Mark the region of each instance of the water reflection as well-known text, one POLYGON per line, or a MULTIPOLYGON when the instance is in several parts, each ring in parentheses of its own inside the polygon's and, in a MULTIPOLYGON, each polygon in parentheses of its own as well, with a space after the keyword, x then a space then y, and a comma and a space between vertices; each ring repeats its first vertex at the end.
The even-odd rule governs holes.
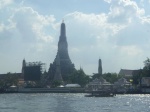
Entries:
POLYGON ((84 95, 82 94, 54 94, 50 93, 38 94, 21 94, 17 93, 19 94, 0 94, 0 112, 150 112, 150 95, 118 95, 114 97, 107 98, 101 97, 84 97, 84 95))
POLYGON ((74 110, 72 106, 72 103, 75 101, 71 98, 70 94, 56 94, 55 100, 57 101, 57 102, 54 112, 78 112, 74 110))

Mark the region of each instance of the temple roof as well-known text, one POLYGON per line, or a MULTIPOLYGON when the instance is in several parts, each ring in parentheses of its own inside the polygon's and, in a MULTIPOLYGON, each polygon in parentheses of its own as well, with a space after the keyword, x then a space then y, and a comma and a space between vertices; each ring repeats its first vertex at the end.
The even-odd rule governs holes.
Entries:
POLYGON ((127 76, 128 77, 132 77, 134 73, 135 74, 138 74, 140 72, 140 68, 139 70, 133 70, 125 69, 121 69, 119 73, 119 75, 127 76))

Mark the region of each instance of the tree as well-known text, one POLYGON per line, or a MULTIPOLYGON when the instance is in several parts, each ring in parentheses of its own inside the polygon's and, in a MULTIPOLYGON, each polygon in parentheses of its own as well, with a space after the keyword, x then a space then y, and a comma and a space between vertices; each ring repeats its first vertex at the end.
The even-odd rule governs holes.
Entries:
POLYGON ((100 75, 97 73, 92 76, 92 80, 97 79, 95 78, 99 79, 100 77, 101 76, 105 79, 107 79, 105 80, 111 83, 113 83, 118 80, 121 76, 116 73, 104 73, 103 75, 100 75))
POLYGON ((148 57, 144 62, 144 68, 142 69, 145 69, 150 70, 150 59, 148 57))
POLYGON ((133 72, 132 81, 133 86, 134 85, 138 85, 141 80, 143 71, 142 69, 138 70, 136 70, 133 72))
POLYGON ((8 73, 2 76, 4 77, 1 79, 0 80, 0 88, 7 88, 14 84, 15 85, 19 84, 18 83, 18 75, 14 73, 15 74, 13 74, 9 72, 10 73, 8 73))
POLYGON ((138 70, 133 73, 133 78, 132 76, 133 81, 132 84, 137 85, 141 83, 142 76, 143 77, 150 77, 150 59, 148 58, 144 61, 144 65, 143 69, 138 70))
POLYGON ((150 77, 150 59, 148 58, 144 61, 144 65, 142 73, 142 77, 150 77))
POLYGON ((92 77, 93 80, 97 78, 98 80, 100 78, 100 74, 96 73, 94 73, 94 75, 92 77))
POLYGON ((61 85, 63 83, 59 81, 55 81, 53 82, 52 83, 52 87, 57 87, 61 85))
POLYGON ((120 78, 122 77, 120 76, 116 73, 105 73, 102 75, 104 79, 107 79, 105 80, 111 83, 114 83, 115 82, 120 78))
POLYGON ((71 83, 76 83, 82 86, 83 87, 88 83, 90 79, 89 76, 84 73, 83 69, 79 69, 81 70, 76 70, 72 73, 74 74, 71 74, 70 79, 71 83))

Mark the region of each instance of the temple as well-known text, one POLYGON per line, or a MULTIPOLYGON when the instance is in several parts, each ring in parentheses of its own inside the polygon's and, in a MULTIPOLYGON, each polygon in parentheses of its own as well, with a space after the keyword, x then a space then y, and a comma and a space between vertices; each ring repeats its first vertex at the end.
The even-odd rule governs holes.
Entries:
POLYGON ((63 81, 67 81, 69 77, 70 74, 73 73, 74 69, 75 70, 74 64, 71 62, 68 52, 68 46, 66 34, 66 27, 64 21, 63 21, 61 25, 60 34, 58 45, 58 50, 56 56, 56 58, 55 58, 53 63, 50 64, 50 67, 48 72, 50 81, 58 80, 63 81))

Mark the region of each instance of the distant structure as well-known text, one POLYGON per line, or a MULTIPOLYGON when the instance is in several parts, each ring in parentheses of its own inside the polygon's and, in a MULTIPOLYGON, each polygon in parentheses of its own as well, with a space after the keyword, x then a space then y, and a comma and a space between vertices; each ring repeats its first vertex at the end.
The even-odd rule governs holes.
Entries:
POLYGON ((132 84, 131 85, 131 81, 130 83, 126 78, 122 77, 119 79, 117 80, 119 81, 114 82, 114 85, 113 86, 116 92, 119 93, 123 93, 127 92, 132 84))
POLYGON ((43 71, 45 68, 42 66, 46 64, 39 62, 28 62, 28 64, 25 60, 25 58, 22 63, 22 74, 24 77, 24 81, 40 81, 41 77, 41 75, 43 71))
POLYGON ((102 62, 100 58, 98 61, 98 73, 92 73, 95 75, 99 77, 99 78, 102 77, 102 62))
POLYGON ((24 69, 26 65, 26 63, 25 59, 23 59, 22 64, 22 76, 24 76, 24 69))
POLYGON ((98 74, 101 75, 102 75, 102 63, 101 59, 99 59, 98 70, 98 74))
POLYGON ((68 80, 68 76, 75 70, 74 64, 71 62, 68 52, 68 46, 66 34, 66 29, 64 21, 63 20, 61 24, 60 35, 58 45, 58 52, 57 50, 56 58, 55 58, 53 63, 50 64, 50 67, 48 72, 49 76, 49 80, 52 81, 58 79, 56 80, 60 79, 61 82, 63 78, 64 81, 67 81, 68 80), (59 62, 59 66, 58 64, 59 62))
POLYGON ((133 77, 133 75, 137 75, 141 73, 141 69, 136 70, 122 69, 119 71, 119 75, 120 75, 125 78, 129 79, 133 77))
POLYGON ((102 63, 101 59, 99 59, 98 64, 98 73, 95 73, 93 74, 99 76, 90 82, 89 81, 89 85, 88 83, 86 87, 88 88, 86 88, 88 92, 89 91, 96 91, 101 90, 102 91, 107 90, 111 90, 112 88, 112 84, 111 83, 106 81, 107 80, 103 78, 102 75, 102 63))

